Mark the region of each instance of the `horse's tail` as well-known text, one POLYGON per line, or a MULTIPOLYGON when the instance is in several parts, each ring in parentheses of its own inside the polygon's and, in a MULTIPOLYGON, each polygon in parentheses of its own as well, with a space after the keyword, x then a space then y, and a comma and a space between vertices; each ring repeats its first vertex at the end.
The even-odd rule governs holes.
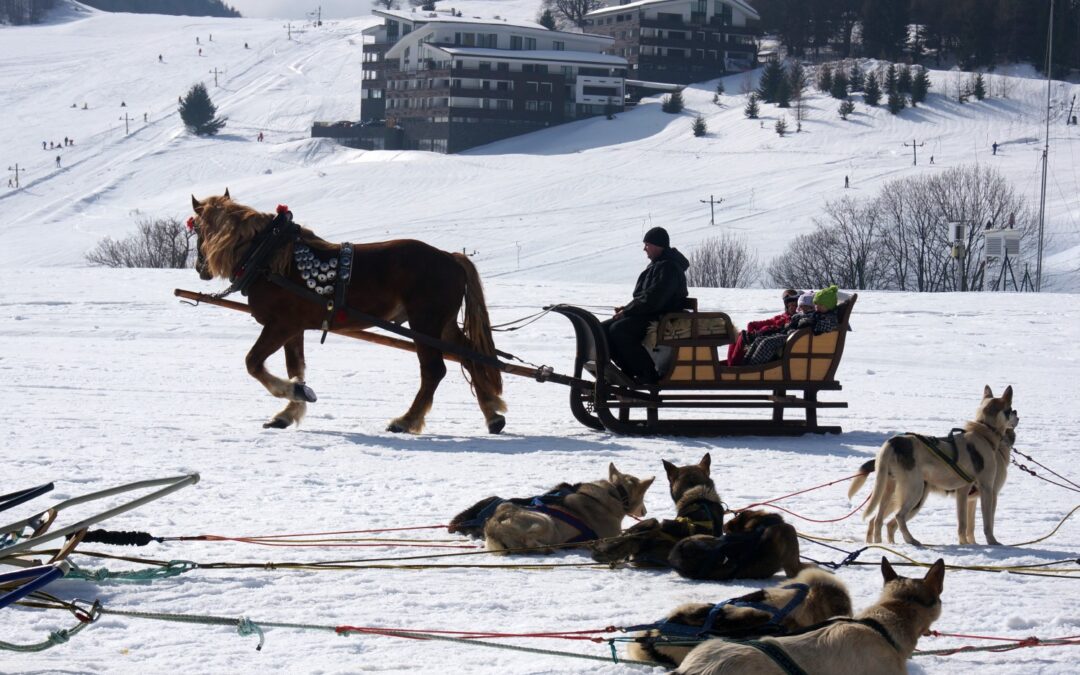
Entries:
MULTIPOLYGON (((495 357, 496 353, 488 311, 479 274, 475 266, 465 254, 453 253, 453 257, 464 270, 466 275, 466 285, 464 303, 464 320, 463 331, 472 348, 484 355, 495 357)), ((481 391, 487 391, 497 397, 501 395, 503 386, 501 371, 493 367, 479 364, 470 369, 473 376, 475 386, 481 391)))

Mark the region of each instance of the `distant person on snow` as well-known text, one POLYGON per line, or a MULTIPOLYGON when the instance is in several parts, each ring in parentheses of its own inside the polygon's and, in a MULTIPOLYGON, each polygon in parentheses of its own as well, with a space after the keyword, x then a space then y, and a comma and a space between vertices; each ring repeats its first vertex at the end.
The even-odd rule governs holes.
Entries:
POLYGON ((611 349, 613 360, 623 371, 643 384, 654 384, 659 378, 654 363, 642 343, 650 322, 669 312, 681 311, 688 296, 685 272, 689 266, 688 260, 676 249, 670 246, 669 234, 663 227, 653 227, 643 236, 644 250, 650 263, 639 276, 633 292, 633 298, 627 305, 616 308, 614 316, 603 323, 611 349))
POLYGON ((247 49, 249 49, 249 46, 247 42, 244 43, 244 48, 247 49))
POLYGON ((849 177, 845 174, 844 181, 844 189, 849 188, 849 177))
POLYGON ((163 55, 161 54, 159 54, 158 58, 159 62, 163 62, 163 55))
POLYGON ((47 146, 46 141, 43 141, 42 144, 43 150, 47 149, 47 146))
POLYGON ((992 145, 993 156, 995 154, 996 156, 999 145, 996 141, 992 145))
POLYGON ((257 141, 259 142, 263 142, 264 138, 264 136, 263 132, 260 131, 257 137, 257 141))
POLYGON ((61 156, 57 155, 55 159, 56 165, 59 168, 61 165, 61 156))

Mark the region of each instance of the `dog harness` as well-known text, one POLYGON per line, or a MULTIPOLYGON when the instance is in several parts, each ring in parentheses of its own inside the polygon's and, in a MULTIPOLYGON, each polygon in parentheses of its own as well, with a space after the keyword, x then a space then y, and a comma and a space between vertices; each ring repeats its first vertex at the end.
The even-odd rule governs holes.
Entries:
MULTIPOLYGON (((748 640, 739 642, 756 649, 767 656, 788 675, 807 675, 806 671, 801 668, 783 649, 779 644, 756 640, 748 640)), ((902 655, 903 653, 900 647, 882 624, 871 618, 857 619, 838 617, 793 633, 794 634, 804 634, 835 623, 856 623, 870 628, 876 632, 895 650, 902 655)))
MULTIPOLYGON (((461 529, 472 528, 482 529, 487 521, 501 504, 509 502, 526 509, 537 511, 563 522, 578 530, 579 534, 567 543, 580 543, 597 539, 596 533, 582 521, 566 511, 557 507, 567 496, 578 493, 581 486, 579 484, 570 487, 551 491, 542 495, 526 499, 493 499, 471 520, 458 524, 461 529)), ((629 496, 624 487, 618 485, 619 493, 624 506, 628 509, 629 496)))
POLYGON ((905 435, 912 436, 924 443, 931 451, 957 474, 961 479, 970 484, 975 482, 975 478, 968 474, 957 462, 960 455, 960 445, 963 441, 958 442, 956 437, 964 433, 964 429, 954 428, 950 431, 947 441, 953 446, 953 456, 949 456, 940 446, 939 439, 909 432, 905 435))

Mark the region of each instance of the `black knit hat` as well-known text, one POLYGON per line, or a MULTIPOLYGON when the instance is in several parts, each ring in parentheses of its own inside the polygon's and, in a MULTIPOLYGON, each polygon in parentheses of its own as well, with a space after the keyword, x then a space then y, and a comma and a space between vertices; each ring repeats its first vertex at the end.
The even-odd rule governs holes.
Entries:
POLYGON ((664 248, 670 248, 670 240, 667 231, 661 227, 653 227, 644 234, 643 243, 647 243, 664 248))

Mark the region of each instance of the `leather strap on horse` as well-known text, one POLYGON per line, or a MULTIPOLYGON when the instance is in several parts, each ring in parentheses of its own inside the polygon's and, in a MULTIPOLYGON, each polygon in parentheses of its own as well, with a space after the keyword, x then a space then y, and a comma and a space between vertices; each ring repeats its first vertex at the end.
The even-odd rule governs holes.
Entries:
POLYGON ((319 344, 324 344, 328 333, 333 327, 334 322, 338 314, 337 308, 345 307, 345 299, 352 275, 353 247, 350 242, 343 242, 340 248, 337 270, 337 282, 335 286, 335 292, 334 299, 327 303, 327 315, 322 324, 323 332, 319 344))
MULTIPOLYGON (((417 343, 431 347, 443 352, 455 354, 472 361, 504 371, 507 365, 494 356, 490 356, 462 346, 406 328, 392 322, 347 306, 338 306, 335 311, 339 313, 343 312, 349 317, 359 322, 366 323, 389 332, 406 337, 417 343)), ((280 287, 304 298, 321 303, 323 298, 287 278, 277 274, 270 274, 269 280, 280 287)))
POLYGON ((922 442, 940 459, 944 462, 963 480, 969 484, 975 483, 975 478, 968 474, 964 469, 959 466, 958 462, 964 429, 954 428, 950 431, 948 442, 953 446, 954 456, 950 457, 940 446, 939 439, 909 432, 907 435, 913 436, 922 442), (959 443, 956 439, 957 435, 961 437, 959 443))
POLYGON ((223 298, 238 291, 246 297, 250 287, 264 269, 268 260, 278 249, 283 244, 296 236, 300 230, 300 226, 293 222, 291 211, 284 205, 278 205, 275 218, 255 236, 230 278, 230 286, 225 290, 213 296, 217 298, 223 298))

